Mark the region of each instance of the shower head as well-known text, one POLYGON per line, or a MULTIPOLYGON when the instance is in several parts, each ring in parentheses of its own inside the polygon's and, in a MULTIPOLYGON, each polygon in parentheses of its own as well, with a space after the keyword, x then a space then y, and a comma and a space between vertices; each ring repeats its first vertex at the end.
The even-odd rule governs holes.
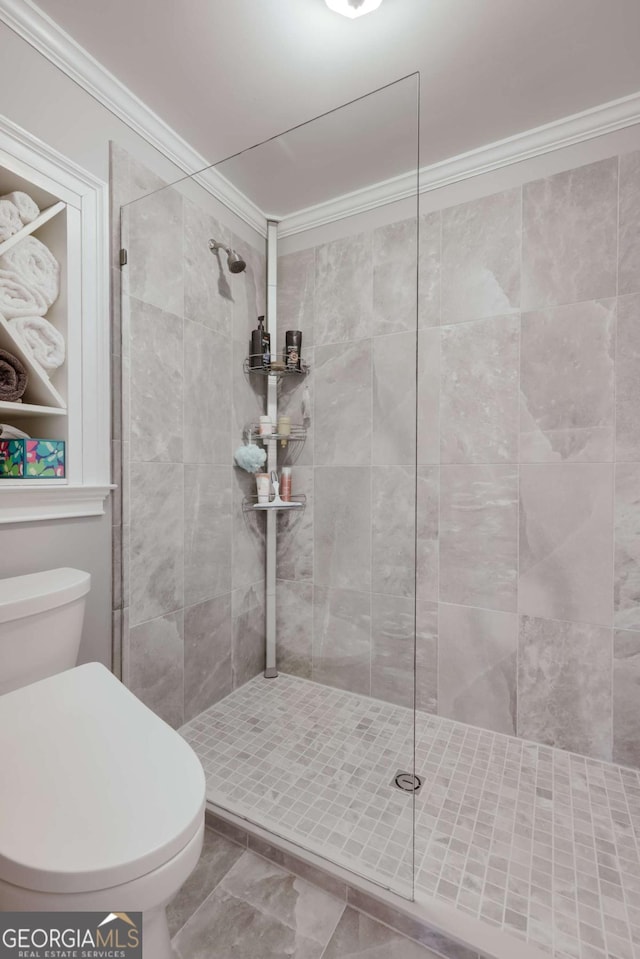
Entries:
POLYGON ((236 251, 210 238, 209 243, 209 248, 211 252, 217 254, 222 248, 227 254, 227 260, 229 271, 234 274, 243 272, 246 268, 246 263, 236 251))

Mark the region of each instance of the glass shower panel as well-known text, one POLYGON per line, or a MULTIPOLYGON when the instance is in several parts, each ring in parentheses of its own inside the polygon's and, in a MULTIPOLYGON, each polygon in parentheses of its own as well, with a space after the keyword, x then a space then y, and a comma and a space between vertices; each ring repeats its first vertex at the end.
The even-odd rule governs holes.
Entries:
POLYGON ((134 172, 139 198, 122 207, 122 244, 129 261, 123 269, 123 364, 125 384, 125 480, 130 486, 127 527, 129 603, 125 679, 136 693, 181 731, 203 760, 212 811, 233 814, 410 898, 413 894, 416 617, 416 452, 418 265, 418 77, 413 75, 166 187, 134 172), (255 475, 234 464, 234 459, 263 470, 291 470, 291 506, 258 508, 255 475), (251 333, 266 315, 268 354, 251 355, 251 333), (274 625, 277 677, 265 678, 265 646, 274 625), (260 437, 259 421, 269 413, 276 436, 260 437), (286 347, 297 344, 298 360, 286 347))

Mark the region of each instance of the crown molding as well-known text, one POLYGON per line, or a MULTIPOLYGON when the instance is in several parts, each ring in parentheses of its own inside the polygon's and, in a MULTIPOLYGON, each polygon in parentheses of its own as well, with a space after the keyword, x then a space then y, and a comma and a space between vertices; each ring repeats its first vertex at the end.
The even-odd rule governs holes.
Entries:
POLYGON ((187 175, 196 174, 193 178, 229 209, 262 235, 266 236, 265 216, 257 206, 220 174, 209 167, 211 162, 197 152, 162 119, 30 0, 0 0, 0 20, 27 42, 187 175))
MULTIPOLYGON (((610 133, 640 123, 640 92, 627 96, 436 163, 421 168, 419 176, 419 193, 425 193, 523 161, 610 133)), ((279 237, 286 237, 416 195, 416 171, 296 212, 279 220, 279 237)))
MULTIPOLYGON (((416 192, 416 172, 400 176, 299 211, 289 216, 268 215, 217 171, 207 168, 208 160, 198 153, 164 121, 86 51, 30 0, 0 0, 0 19, 138 134, 262 236, 266 236, 266 219, 278 220, 280 237, 289 236, 414 196, 416 192)), ((640 96, 639 92, 421 168, 419 179, 419 192, 424 193, 640 123, 640 96)))

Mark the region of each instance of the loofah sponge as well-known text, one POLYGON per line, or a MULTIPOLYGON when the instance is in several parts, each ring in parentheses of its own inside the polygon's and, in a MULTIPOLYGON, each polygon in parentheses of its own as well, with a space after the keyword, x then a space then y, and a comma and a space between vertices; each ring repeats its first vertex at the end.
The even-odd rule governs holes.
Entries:
POLYGON ((235 464, 249 473, 259 473, 263 468, 267 458, 267 454, 265 450, 254 444, 239 446, 234 455, 235 464))

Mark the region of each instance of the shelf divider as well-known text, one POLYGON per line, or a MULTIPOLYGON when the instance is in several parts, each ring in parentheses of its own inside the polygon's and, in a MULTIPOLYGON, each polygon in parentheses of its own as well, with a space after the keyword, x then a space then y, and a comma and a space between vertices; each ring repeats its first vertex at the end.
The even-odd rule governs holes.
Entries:
MULTIPOLYGON (((66 412, 66 404, 63 398, 50 381, 46 373, 23 344, 21 338, 14 333, 10 323, 0 313, 0 347, 18 358, 27 369, 29 379, 25 395, 28 405, 35 407, 54 407, 59 412, 66 412)), ((19 407, 27 404, 6 404, 2 407, 10 406, 19 407)))
POLYGON ((0 243, 0 256, 16 245, 23 239, 32 234, 64 209, 67 204, 63 201, 59 201, 43 211, 30 223, 25 226, 2 243, 0 243))

